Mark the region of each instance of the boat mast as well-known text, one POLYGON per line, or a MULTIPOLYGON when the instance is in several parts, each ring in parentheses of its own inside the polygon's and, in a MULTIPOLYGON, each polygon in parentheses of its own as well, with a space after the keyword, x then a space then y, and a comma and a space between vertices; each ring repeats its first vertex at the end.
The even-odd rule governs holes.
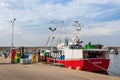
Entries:
POLYGON ((61 44, 61 38, 62 34, 61 36, 62 28, 64 21, 61 21, 61 25, 59 31, 58 43, 59 44, 61 44))
MULTIPOLYGON (((54 38, 56 37, 53 36, 53 32, 57 29, 55 28, 49 27, 49 29, 51 32, 51 52, 53 49, 53 43, 52 43, 54 38)), ((55 24, 53 23, 55 22, 51 21, 52 24, 55 24)))
POLYGON ((79 37, 81 29, 82 26, 83 28, 83 23, 82 25, 79 21, 75 21, 75 25, 74 25, 76 28, 75 39, 74 40, 76 45, 78 45, 84 41, 80 41, 79 37))

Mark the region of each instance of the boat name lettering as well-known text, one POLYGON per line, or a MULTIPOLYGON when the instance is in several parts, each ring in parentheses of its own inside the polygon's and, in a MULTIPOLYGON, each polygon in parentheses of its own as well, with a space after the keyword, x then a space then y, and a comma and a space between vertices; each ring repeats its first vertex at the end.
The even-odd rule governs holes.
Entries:
POLYGON ((102 62, 92 62, 95 64, 102 64, 102 62))

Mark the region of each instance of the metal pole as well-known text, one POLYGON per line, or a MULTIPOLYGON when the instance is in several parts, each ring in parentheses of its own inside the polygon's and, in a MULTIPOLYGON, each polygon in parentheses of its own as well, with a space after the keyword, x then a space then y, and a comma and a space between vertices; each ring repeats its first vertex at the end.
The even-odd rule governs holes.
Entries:
MULTIPOLYGON (((53 31, 51 31, 51 40, 53 40, 53 31)), ((53 45, 51 41, 51 51, 53 51, 53 45)))
MULTIPOLYGON (((53 36, 53 33, 56 30, 56 28, 53 29, 53 28, 50 27, 49 30, 51 31, 51 53, 50 53, 50 57, 52 55, 53 52, 53 44, 52 43, 54 38, 53 36)), ((55 56, 53 56, 54 58, 53 59, 55 58, 55 56)), ((54 54, 53 54, 54 55, 54 54)))
POLYGON ((53 58, 55 56, 52 56, 52 54, 53 55, 55 55, 51 53, 53 53, 52 43, 53 37, 53 32, 51 28, 51 46, 50 57, 51 58, 51 56, 53 57, 52 58, 53 59, 55 58, 53 58))
POLYGON ((13 42, 14 38, 13 40, 14 36, 14 22, 16 19, 15 18, 11 21, 12 25, 12 34, 11 45, 11 49, 13 49, 14 43, 13 42))

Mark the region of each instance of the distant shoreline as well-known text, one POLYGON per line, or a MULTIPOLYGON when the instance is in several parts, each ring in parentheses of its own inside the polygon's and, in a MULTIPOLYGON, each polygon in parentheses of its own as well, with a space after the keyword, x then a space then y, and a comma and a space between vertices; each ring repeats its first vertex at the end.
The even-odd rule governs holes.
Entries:
MULTIPOLYGON (((25 49, 30 50, 36 50, 45 49, 47 48, 45 46, 35 46, 37 47, 33 46, 24 46, 25 49)), ((9 46, 0 46, 0 50, 7 49, 11 49, 11 47, 9 46)), ((50 51, 51 47, 49 46, 48 45, 47 49, 49 49, 50 51)), ((16 48, 19 48, 23 46, 21 46, 16 46, 16 48)), ((53 48, 56 48, 56 46, 53 46, 53 48)))
MULTIPOLYGON (((44 46, 23 46, 27 49, 32 50, 45 49, 47 48, 44 46)), ((10 48, 9 49, 12 47, 8 46, 0 46, 0 50, 6 49, 10 48)), ((108 47, 108 49, 118 49, 119 53, 120 51, 120 47, 108 47)), ((51 46, 48 46, 47 49, 51 49, 51 46)), ((19 47, 23 47, 21 46, 17 46, 17 48, 19 47)), ((55 48, 56 48, 56 46, 52 47, 55 48)))

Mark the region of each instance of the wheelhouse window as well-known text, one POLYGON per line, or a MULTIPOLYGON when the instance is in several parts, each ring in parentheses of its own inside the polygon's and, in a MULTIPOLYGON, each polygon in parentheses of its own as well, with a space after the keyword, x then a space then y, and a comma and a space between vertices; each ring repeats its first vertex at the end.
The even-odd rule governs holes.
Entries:
POLYGON ((82 49, 82 46, 80 45, 69 45, 69 49, 82 49))
POLYGON ((83 58, 107 58, 107 56, 106 51, 83 51, 83 58))

